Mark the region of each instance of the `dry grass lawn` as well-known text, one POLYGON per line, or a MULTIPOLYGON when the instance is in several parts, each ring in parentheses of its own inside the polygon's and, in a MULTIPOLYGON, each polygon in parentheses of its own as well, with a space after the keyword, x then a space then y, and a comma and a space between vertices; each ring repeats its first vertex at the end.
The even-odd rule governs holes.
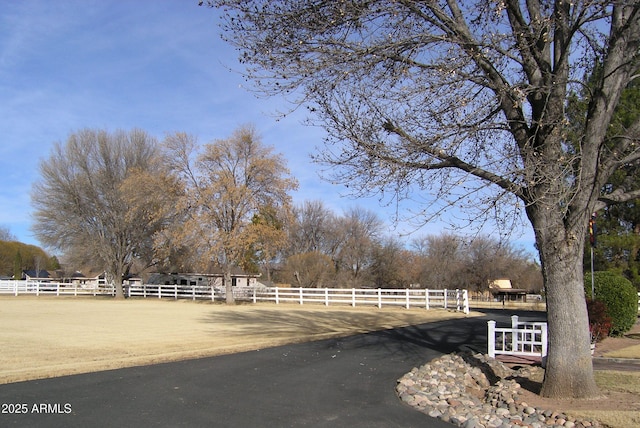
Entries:
POLYGON ((110 298, 76 297, 25 297, 3 296, 0 300, 0 384, 73 374, 224 354, 258 349, 290 343, 321 339, 444 319, 461 318, 464 314, 441 310, 390 308, 379 309, 374 307, 356 308, 341 306, 253 304, 229 306, 220 303, 142 299, 114 300, 110 298))

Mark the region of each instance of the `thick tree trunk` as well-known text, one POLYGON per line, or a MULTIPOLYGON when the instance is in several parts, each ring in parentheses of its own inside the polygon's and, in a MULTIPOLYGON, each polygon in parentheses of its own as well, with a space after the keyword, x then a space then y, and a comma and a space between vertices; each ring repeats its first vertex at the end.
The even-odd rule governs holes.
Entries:
POLYGON ((583 237, 586 229, 587 215, 584 228, 580 225, 569 231, 559 213, 552 213, 547 211, 538 216, 532 208, 528 212, 536 233, 536 240, 541 260, 547 304, 548 332, 548 355, 544 381, 541 392, 542 396, 554 398, 591 398, 599 396, 599 392, 595 382, 590 349, 590 339, 583 280, 583 260, 584 242, 583 237))
POLYGON ((226 270, 223 277, 225 288, 226 303, 229 304, 234 304, 235 300, 233 294, 232 283, 232 279, 231 272, 227 270, 226 270))
POLYGON ((125 298, 122 280, 120 277, 120 279, 116 278, 114 281, 115 293, 115 298, 118 299, 123 299, 125 298))

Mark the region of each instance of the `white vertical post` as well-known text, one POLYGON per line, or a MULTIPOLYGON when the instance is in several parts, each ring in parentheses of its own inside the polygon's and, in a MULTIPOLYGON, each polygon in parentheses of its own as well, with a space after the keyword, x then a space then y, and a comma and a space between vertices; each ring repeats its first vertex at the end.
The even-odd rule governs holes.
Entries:
POLYGON ((518 319, 519 319, 518 315, 515 315, 511 316, 511 327, 514 329, 518 328, 518 319))
POLYGON ((303 305, 303 300, 304 302, 303 295, 303 288, 301 287, 299 287, 299 301, 300 305, 303 305))
POLYGON ((425 306, 428 311, 430 308, 430 294, 429 289, 425 289, 425 306))
POLYGON ((382 297, 381 288, 378 288, 377 292, 378 302, 378 308, 381 308, 382 306, 382 297))
POLYGON ((177 300, 178 298, 178 285, 176 284, 174 284, 174 300, 177 300))
POLYGON ((17 296, 18 296, 19 292, 18 291, 18 281, 15 281, 14 284, 14 295, 17 296))
POLYGON ((444 309, 447 309, 448 305, 447 298, 448 300, 448 293, 447 289, 444 289, 444 309))
POLYGON ((491 320, 487 322, 488 326, 488 353, 491 358, 495 358, 495 328, 496 322, 492 320, 491 320))
POLYGON ((542 323, 541 326, 541 338, 542 344, 541 357, 546 357, 547 355, 548 340, 547 323, 542 323))
POLYGON ((465 314, 469 314, 469 301, 468 290, 466 289, 463 290, 464 306, 464 312, 465 314))
POLYGON ((329 304, 329 291, 327 287, 325 287, 325 306, 328 306, 329 304))
POLYGON ((257 301, 257 288, 255 285, 253 288, 253 303, 255 304, 257 301))
POLYGON ((278 289, 279 291, 278 287, 275 287, 275 300, 276 304, 279 304, 279 294, 278 289))
POLYGON ((355 307, 356 305, 355 288, 352 288, 352 307, 355 307))
POLYGON ((410 307, 410 293, 408 288, 406 289, 405 290, 405 298, 406 302, 405 305, 406 309, 409 309, 410 307))

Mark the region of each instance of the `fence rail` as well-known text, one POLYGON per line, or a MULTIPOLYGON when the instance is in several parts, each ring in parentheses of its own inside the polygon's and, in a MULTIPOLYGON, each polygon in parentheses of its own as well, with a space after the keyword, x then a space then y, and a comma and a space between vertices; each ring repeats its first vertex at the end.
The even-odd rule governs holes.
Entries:
POLYGON ((496 327, 496 321, 488 321, 488 352, 489 356, 495 358, 497 354, 507 355, 537 357, 544 358, 547 354, 547 322, 520 322, 517 315, 511 317, 511 328, 502 328, 496 327))
POLYGON ((28 295, 49 295, 62 296, 66 295, 70 296, 87 295, 115 295, 115 290, 113 286, 105 285, 86 286, 74 284, 56 282, 28 281, 0 280, 0 294, 12 294, 15 296, 27 294, 28 295))

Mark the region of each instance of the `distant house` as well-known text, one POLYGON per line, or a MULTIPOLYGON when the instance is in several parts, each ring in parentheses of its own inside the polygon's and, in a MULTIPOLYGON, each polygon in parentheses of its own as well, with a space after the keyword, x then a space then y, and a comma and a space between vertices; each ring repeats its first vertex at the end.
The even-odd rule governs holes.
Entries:
POLYGON ((32 270, 22 270, 22 280, 32 281, 47 282, 52 282, 53 274, 46 270, 32 270))
POLYGON ((495 300, 502 301, 526 301, 526 290, 522 289, 517 289, 513 288, 510 279, 503 279, 492 280, 489 284, 489 290, 495 300))
MULTIPOLYGON (((145 283, 152 285, 180 285, 188 287, 193 286, 203 286, 215 288, 222 288, 224 273, 212 273, 208 274, 196 273, 152 273, 145 283)), ((258 285, 257 279, 261 274, 250 274, 235 272, 231 276, 232 282, 232 287, 250 287, 258 285)))

